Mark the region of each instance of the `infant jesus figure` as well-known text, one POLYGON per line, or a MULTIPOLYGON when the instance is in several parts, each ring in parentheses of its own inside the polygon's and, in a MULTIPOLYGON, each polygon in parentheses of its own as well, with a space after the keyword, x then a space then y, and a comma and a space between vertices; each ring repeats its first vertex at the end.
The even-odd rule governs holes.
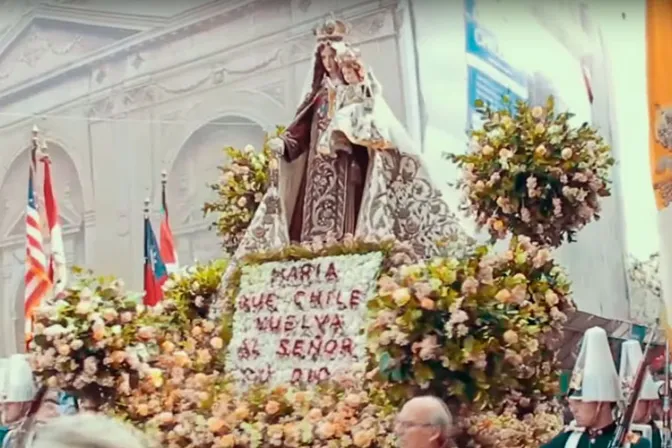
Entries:
POLYGON ((393 148, 388 131, 385 126, 376 125, 376 97, 381 94, 381 89, 370 70, 366 69, 358 50, 344 43, 338 43, 332 46, 336 49, 336 60, 340 69, 344 83, 337 86, 334 91, 332 119, 330 124, 321 136, 317 146, 317 151, 323 155, 335 155, 336 151, 352 151, 353 145, 367 148, 371 150, 383 150, 393 148))

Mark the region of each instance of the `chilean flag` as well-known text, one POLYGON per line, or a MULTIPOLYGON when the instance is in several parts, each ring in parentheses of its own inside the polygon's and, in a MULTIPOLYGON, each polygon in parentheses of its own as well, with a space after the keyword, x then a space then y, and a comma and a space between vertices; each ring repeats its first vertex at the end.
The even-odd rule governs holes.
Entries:
POLYGON ((160 251, 149 219, 146 215, 145 219, 144 240, 145 244, 144 255, 144 288, 145 292, 144 299, 144 304, 148 306, 156 306, 163 298, 163 293, 162 286, 169 276, 165 265, 161 257, 160 251))
POLYGON ((172 231, 170 227, 166 195, 166 176, 164 171, 163 175, 162 186, 162 216, 160 230, 160 253, 169 274, 176 272, 179 268, 179 264, 172 231))

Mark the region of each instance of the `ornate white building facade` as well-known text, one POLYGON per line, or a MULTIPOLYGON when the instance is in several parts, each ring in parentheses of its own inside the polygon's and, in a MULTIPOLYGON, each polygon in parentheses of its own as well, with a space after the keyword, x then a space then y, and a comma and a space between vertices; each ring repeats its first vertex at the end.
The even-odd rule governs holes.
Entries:
MULTIPOLYGON (((0 5, 0 185, 0 354, 15 351, 21 344, 25 239, 24 217, 31 128, 38 125, 53 161, 54 181, 65 230, 66 257, 71 265, 84 265, 100 273, 119 275, 134 288, 142 287, 143 200, 151 197, 156 218, 160 205, 160 173, 165 168, 169 172, 168 198, 181 261, 208 260, 221 254, 218 240, 200 209, 211 193, 207 184, 218 180, 217 166, 224 162, 221 149, 229 145, 261 144, 264 132, 292 119, 314 49, 313 27, 329 12, 333 2, 302 0, 265 0, 126 2, 56 0, 49 2, 5 2, 0 5)), ((359 43, 368 63, 376 69, 392 108, 403 121, 405 112, 401 54, 399 49, 400 15, 396 1, 339 1, 337 14, 352 23, 352 40, 359 43)))
MULTIPOLYGON (((22 346, 26 190, 31 130, 37 124, 48 146, 65 234, 67 262, 123 278, 132 289, 142 288, 143 238, 143 203, 146 196, 152 200, 155 223, 159 212, 161 170, 167 170, 169 207, 181 263, 205 261, 221 255, 219 241, 200 209, 211 194, 207 184, 216 181, 225 146, 260 145, 265 131, 292 119, 312 58, 314 43, 312 28, 331 11, 352 24, 352 40, 360 45, 365 61, 372 66, 384 88, 387 102, 421 145, 436 182, 445 187, 451 206, 457 205, 457 195, 447 187, 457 172, 442 156, 445 151, 459 151, 464 144, 467 103, 464 2, 437 2, 421 0, 177 0, 0 0, 0 356, 16 351, 22 346)), ((580 310, 614 319, 628 319, 629 305, 624 275, 620 194, 618 188, 606 204, 602 220, 583 231, 577 243, 561 250, 561 262, 570 269, 580 310)), ((548 0, 545 14, 561 33, 576 37, 577 58, 589 51, 578 36, 599 40, 580 27, 579 0, 558 3, 548 0), (574 14, 563 19, 562 7, 574 14)), ((595 95, 592 113, 602 130, 609 132, 610 111, 608 69, 597 46, 595 95)), ((519 31, 526 27, 516 22, 517 11, 513 11, 510 26, 519 31)), ((576 324, 579 336, 584 325, 576 324)))

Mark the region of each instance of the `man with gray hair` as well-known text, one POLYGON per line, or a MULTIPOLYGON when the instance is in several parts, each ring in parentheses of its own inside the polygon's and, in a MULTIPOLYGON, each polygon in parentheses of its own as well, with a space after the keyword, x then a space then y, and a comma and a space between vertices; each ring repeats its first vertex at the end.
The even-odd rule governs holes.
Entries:
POLYGON ((452 444, 453 428, 453 418, 446 404, 438 398, 433 396, 420 396, 409 400, 402 408, 397 417, 395 430, 401 448, 444 448, 452 444))

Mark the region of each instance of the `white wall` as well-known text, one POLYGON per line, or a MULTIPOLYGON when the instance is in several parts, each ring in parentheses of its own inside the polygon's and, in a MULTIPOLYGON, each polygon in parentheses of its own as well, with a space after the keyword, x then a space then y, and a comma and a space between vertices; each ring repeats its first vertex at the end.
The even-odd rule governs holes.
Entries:
POLYGON ((618 167, 623 187, 623 201, 626 218, 626 247, 628 252, 639 258, 646 258, 649 254, 658 251, 659 243, 655 203, 649 168, 649 121, 647 103, 645 1, 641 0, 612 3, 595 1, 591 8, 595 10, 595 17, 599 20, 611 65, 614 131, 614 145, 622 149, 618 167))
MULTIPOLYGON (((612 129, 634 120, 627 116, 628 112, 620 110, 623 99, 609 94, 609 76, 604 72, 607 66, 599 40, 589 42, 577 37, 574 30, 565 26, 564 37, 574 47, 571 53, 545 28, 522 2, 491 2, 483 9, 488 28, 495 34, 502 57, 515 68, 530 73, 541 72, 558 92, 563 104, 577 114, 577 120, 590 120, 601 129, 608 140, 612 137, 612 129), (588 102, 576 53, 584 50, 598 52, 599 67, 595 72, 602 77, 594 80, 596 100, 592 106, 588 102), (614 121, 609 110, 619 108, 618 121, 614 121)), ((465 53, 465 2, 429 2, 413 0, 419 61, 419 78, 424 134, 424 153, 435 180, 445 185, 445 195, 455 209, 459 202, 459 193, 447 185, 458 178, 457 170, 441 156, 446 152, 463 152, 466 144, 467 103, 467 62, 472 62, 465 53)), ((573 282, 574 296, 580 310, 605 317, 624 320, 629 318, 629 306, 624 265, 625 243, 621 189, 629 189, 628 202, 632 202, 631 181, 621 182, 624 167, 630 166, 632 140, 638 140, 632 135, 627 143, 620 142, 625 131, 622 127, 619 133, 613 134, 616 156, 622 150, 628 152, 612 175, 615 182, 614 196, 606 201, 601 221, 590 225, 580 233, 578 242, 564 247, 558 253, 559 262, 567 268, 573 282)), ((558 17, 569 8, 545 2, 541 8, 556 8, 546 16, 558 17)), ((613 62, 618 67, 642 59, 629 57, 625 53, 622 60, 613 62)), ((623 91, 622 79, 616 77, 612 91, 623 91)), ((628 224, 628 240, 633 233, 633 225, 628 224)), ((612 45, 613 35, 607 34, 607 45, 612 45)), ((464 227, 473 229, 472 223, 465 219, 464 227)), ((575 18, 569 25, 580 28, 575 18)), ((571 20, 571 14, 567 14, 565 20, 571 20)), ((541 2, 534 5, 539 11, 541 2)), ((641 85, 637 94, 643 94, 641 85)), ((629 208, 628 215, 636 213, 629 208)), ((595 17, 600 26, 602 21, 595 17)))

